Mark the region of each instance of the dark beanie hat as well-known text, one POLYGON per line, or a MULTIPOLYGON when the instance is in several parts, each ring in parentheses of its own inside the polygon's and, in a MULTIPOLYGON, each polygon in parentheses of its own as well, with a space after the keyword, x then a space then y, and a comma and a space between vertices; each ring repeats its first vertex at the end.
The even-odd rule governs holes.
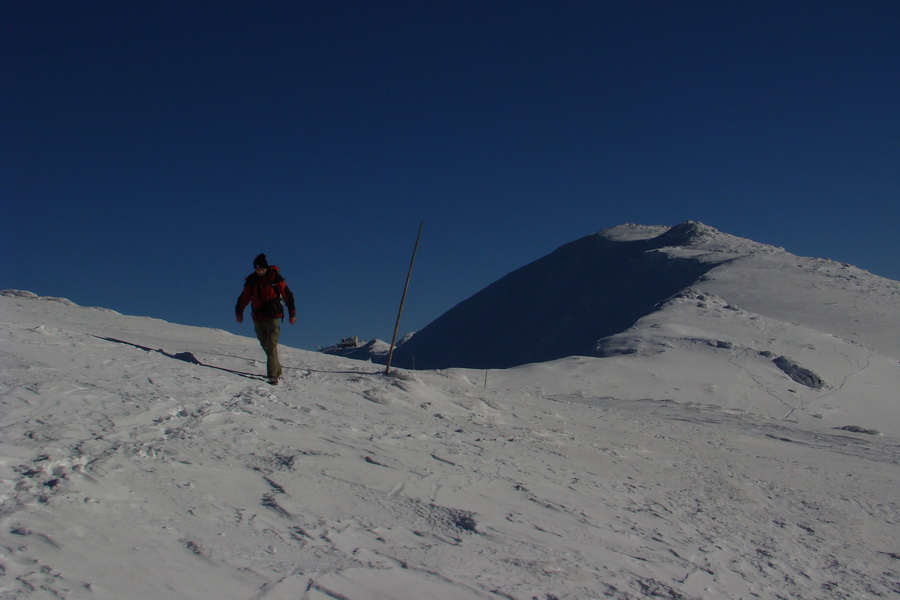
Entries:
POLYGON ((253 264, 254 268, 268 268, 268 263, 265 254, 260 254, 254 259, 253 264))

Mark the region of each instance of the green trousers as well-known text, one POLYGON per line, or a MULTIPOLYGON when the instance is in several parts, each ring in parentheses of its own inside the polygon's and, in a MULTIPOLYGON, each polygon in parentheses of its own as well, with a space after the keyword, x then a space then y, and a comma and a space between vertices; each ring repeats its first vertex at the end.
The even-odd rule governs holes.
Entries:
POLYGON ((282 374, 282 369, 278 355, 278 345, 280 333, 280 318, 263 321, 254 321, 255 329, 257 337, 267 357, 267 376, 270 378, 279 378, 282 374))

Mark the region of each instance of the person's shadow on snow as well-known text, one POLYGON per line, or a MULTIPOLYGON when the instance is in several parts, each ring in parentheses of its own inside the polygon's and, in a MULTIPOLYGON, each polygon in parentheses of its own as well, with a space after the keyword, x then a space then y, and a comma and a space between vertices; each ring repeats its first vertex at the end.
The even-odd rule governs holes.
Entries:
POLYGON ((265 381, 267 378, 261 375, 248 372, 239 371, 218 366, 204 363, 198 359, 190 352, 169 353, 161 349, 156 349, 112 337, 92 336, 105 341, 126 345, 151 353, 158 353, 170 358, 191 364, 222 371, 243 377, 256 380, 265 381))

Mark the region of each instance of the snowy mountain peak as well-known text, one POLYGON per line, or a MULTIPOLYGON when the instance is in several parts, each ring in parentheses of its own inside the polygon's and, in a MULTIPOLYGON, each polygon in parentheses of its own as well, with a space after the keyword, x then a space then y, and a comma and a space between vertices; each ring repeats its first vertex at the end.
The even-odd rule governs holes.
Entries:
POLYGON ((689 221, 674 226, 669 229, 658 238, 660 242, 667 246, 681 246, 701 244, 714 240, 721 237, 721 233, 713 227, 708 226, 696 221, 689 221))
POLYGON ((751 313, 806 326, 900 357, 900 342, 893 333, 900 328, 900 313, 896 307, 900 284, 831 261, 798 257, 779 248, 722 232, 696 221, 687 221, 671 227, 624 224, 572 242, 498 280, 435 320, 398 348, 394 358, 395 364, 411 368, 502 368, 578 355, 593 357, 612 344, 603 338, 619 335, 666 307, 665 300, 693 286, 751 313))
POLYGON ((601 231, 597 235, 613 242, 641 242, 646 244, 648 248, 681 248, 731 254, 782 253, 784 249, 725 233, 697 221, 689 220, 671 227, 659 226, 648 226, 633 224, 624 224, 601 231))
POLYGON ((23 290, 9 289, 0 290, 0 296, 6 297, 33 298, 37 298, 38 296, 32 292, 23 290))
POLYGON ((671 227, 659 226, 649 226, 630 223, 624 224, 603 230, 597 234, 612 241, 623 242, 655 239, 661 246, 683 246, 707 242, 723 235, 718 230, 697 221, 689 220, 671 227))
POLYGON ((625 242, 643 240, 654 238, 668 231, 671 227, 661 226, 651 226, 632 223, 627 223, 615 226, 599 231, 597 235, 614 242, 625 242))

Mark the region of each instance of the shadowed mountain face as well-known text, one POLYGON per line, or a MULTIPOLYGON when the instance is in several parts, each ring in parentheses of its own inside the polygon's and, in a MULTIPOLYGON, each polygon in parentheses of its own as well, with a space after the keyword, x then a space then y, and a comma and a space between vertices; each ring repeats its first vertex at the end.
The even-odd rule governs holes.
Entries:
POLYGON ((622 241, 614 241, 601 233, 585 237, 563 246, 547 256, 509 274, 458 305, 421 330, 409 341, 396 349, 393 364, 407 368, 428 369, 457 367, 480 368, 505 368, 527 363, 547 361, 573 355, 592 355, 598 339, 624 331, 666 299, 694 282, 717 264, 692 258, 674 257, 655 250, 667 246, 683 245, 704 234, 704 225, 688 222, 672 228, 653 238, 622 241))

